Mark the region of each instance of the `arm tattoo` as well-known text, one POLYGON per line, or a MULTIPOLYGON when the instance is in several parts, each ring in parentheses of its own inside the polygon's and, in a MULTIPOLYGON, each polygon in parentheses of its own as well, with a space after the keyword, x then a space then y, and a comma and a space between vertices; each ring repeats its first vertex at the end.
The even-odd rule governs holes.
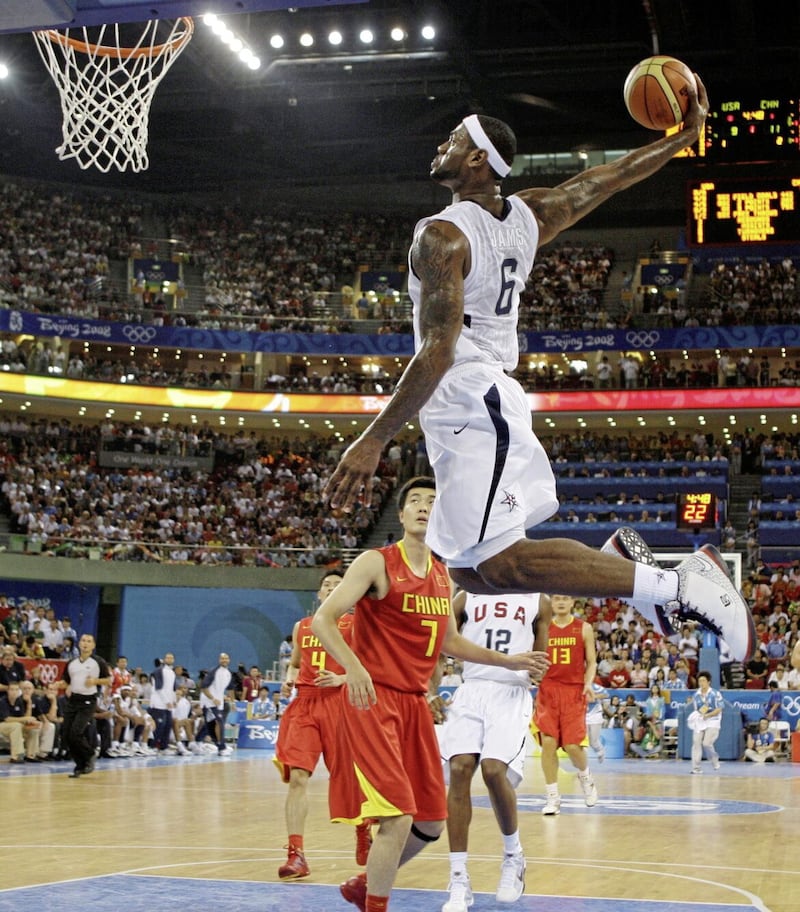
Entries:
POLYGON ((413 243, 411 263, 422 284, 422 298, 420 302, 420 324, 421 342, 418 350, 406 368, 388 404, 371 427, 382 439, 389 440, 425 404, 453 361, 455 346, 463 321, 463 281, 461 277, 462 256, 456 244, 434 225, 429 225, 413 243))
POLYGON ((422 285, 422 299, 420 307, 420 328, 423 339, 432 331, 456 325, 460 328, 463 317, 463 281, 461 273, 461 258, 452 241, 435 225, 430 225, 416 238, 412 252, 412 263, 422 285))

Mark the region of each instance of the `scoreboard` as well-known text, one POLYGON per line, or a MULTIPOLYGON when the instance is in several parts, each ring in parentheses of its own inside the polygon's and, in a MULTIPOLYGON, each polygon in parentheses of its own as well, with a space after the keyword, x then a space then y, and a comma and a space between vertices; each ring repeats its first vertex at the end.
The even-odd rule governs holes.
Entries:
POLYGON ((679 531, 711 530, 716 528, 717 516, 717 508, 716 495, 709 492, 686 492, 676 494, 677 506, 676 526, 679 531))
POLYGON ((690 246, 717 245, 758 245, 770 242, 800 242, 800 168, 797 177, 773 177, 742 179, 714 179, 690 181, 688 185, 688 240, 690 246))
MULTIPOLYGON (((746 163, 795 160, 800 161, 800 97, 747 97, 731 96, 713 104, 697 143, 683 150, 676 157, 702 158, 715 163, 746 163)), ((679 128, 674 128, 668 132, 674 132, 679 128)))

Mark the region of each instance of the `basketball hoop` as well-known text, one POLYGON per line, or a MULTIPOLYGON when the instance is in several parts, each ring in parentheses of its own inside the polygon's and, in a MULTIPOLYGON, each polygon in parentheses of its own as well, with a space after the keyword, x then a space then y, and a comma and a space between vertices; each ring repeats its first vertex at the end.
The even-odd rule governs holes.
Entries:
POLYGON ((62 134, 63 142, 56 150, 60 160, 74 159, 83 170, 93 165, 105 173, 111 169, 141 171, 147 169, 149 162, 147 154, 149 111, 158 84, 192 37, 194 26, 192 18, 182 17, 172 24, 149 20, 134 46, 123 46, 119 24, 103 25, 91 30, 83 27, 59 31, 53 29, 33 32, 39 52, 59 91, 63 118, 62 134), (162 34, 169 29, 165 37, 159 38, 159 24, 162 34), (97 32, 93 39, 89 31, 97 32))

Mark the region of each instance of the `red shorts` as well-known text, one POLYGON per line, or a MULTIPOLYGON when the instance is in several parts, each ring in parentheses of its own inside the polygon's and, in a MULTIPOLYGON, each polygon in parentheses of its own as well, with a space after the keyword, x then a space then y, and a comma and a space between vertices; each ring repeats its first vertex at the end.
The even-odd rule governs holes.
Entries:
POLYGON ((340 689, 304 688, 289 705, 281 717, 274 761, 281 773, 283 781, 288 783, 291 768, 300 768, 312 773, 322 755, 328 770, 332 770, 335 760, 336 741, 342 707, 340 689))
POLYGON ((559 748, 566 744, 581 744, 586 736, 586 725, 585 721, 586 707, 583 684, 572 684, 552 683, 547 687, 546 676, 538 688, 534 714, 534 721, 540 732, 557 740, 559 748))
POLYGON ((377 703, 368 710, 357 710, 349 704, 345 688, 335 767, 332 771, 329 792, 330 817, 334 821, 358 823, 365 819, 397 816, 408 814, 418 821, 437 821, 447 819, 446 794, 440 752, 431 713, 425 695, 398 691, 375 684, 377 703))

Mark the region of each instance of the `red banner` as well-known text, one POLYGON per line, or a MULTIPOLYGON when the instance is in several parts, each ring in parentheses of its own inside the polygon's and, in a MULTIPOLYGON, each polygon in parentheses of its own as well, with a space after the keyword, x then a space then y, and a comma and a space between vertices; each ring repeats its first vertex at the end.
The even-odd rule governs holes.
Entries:
POLYGON ((38 666, 41 668, 40 677, 40 681, 44 684, 48 684, 61 679, 65 668, 68 664, 67 660, 18 657, 18 661, 25 666, 29 679, 32 675, 33 669, 38 666))

